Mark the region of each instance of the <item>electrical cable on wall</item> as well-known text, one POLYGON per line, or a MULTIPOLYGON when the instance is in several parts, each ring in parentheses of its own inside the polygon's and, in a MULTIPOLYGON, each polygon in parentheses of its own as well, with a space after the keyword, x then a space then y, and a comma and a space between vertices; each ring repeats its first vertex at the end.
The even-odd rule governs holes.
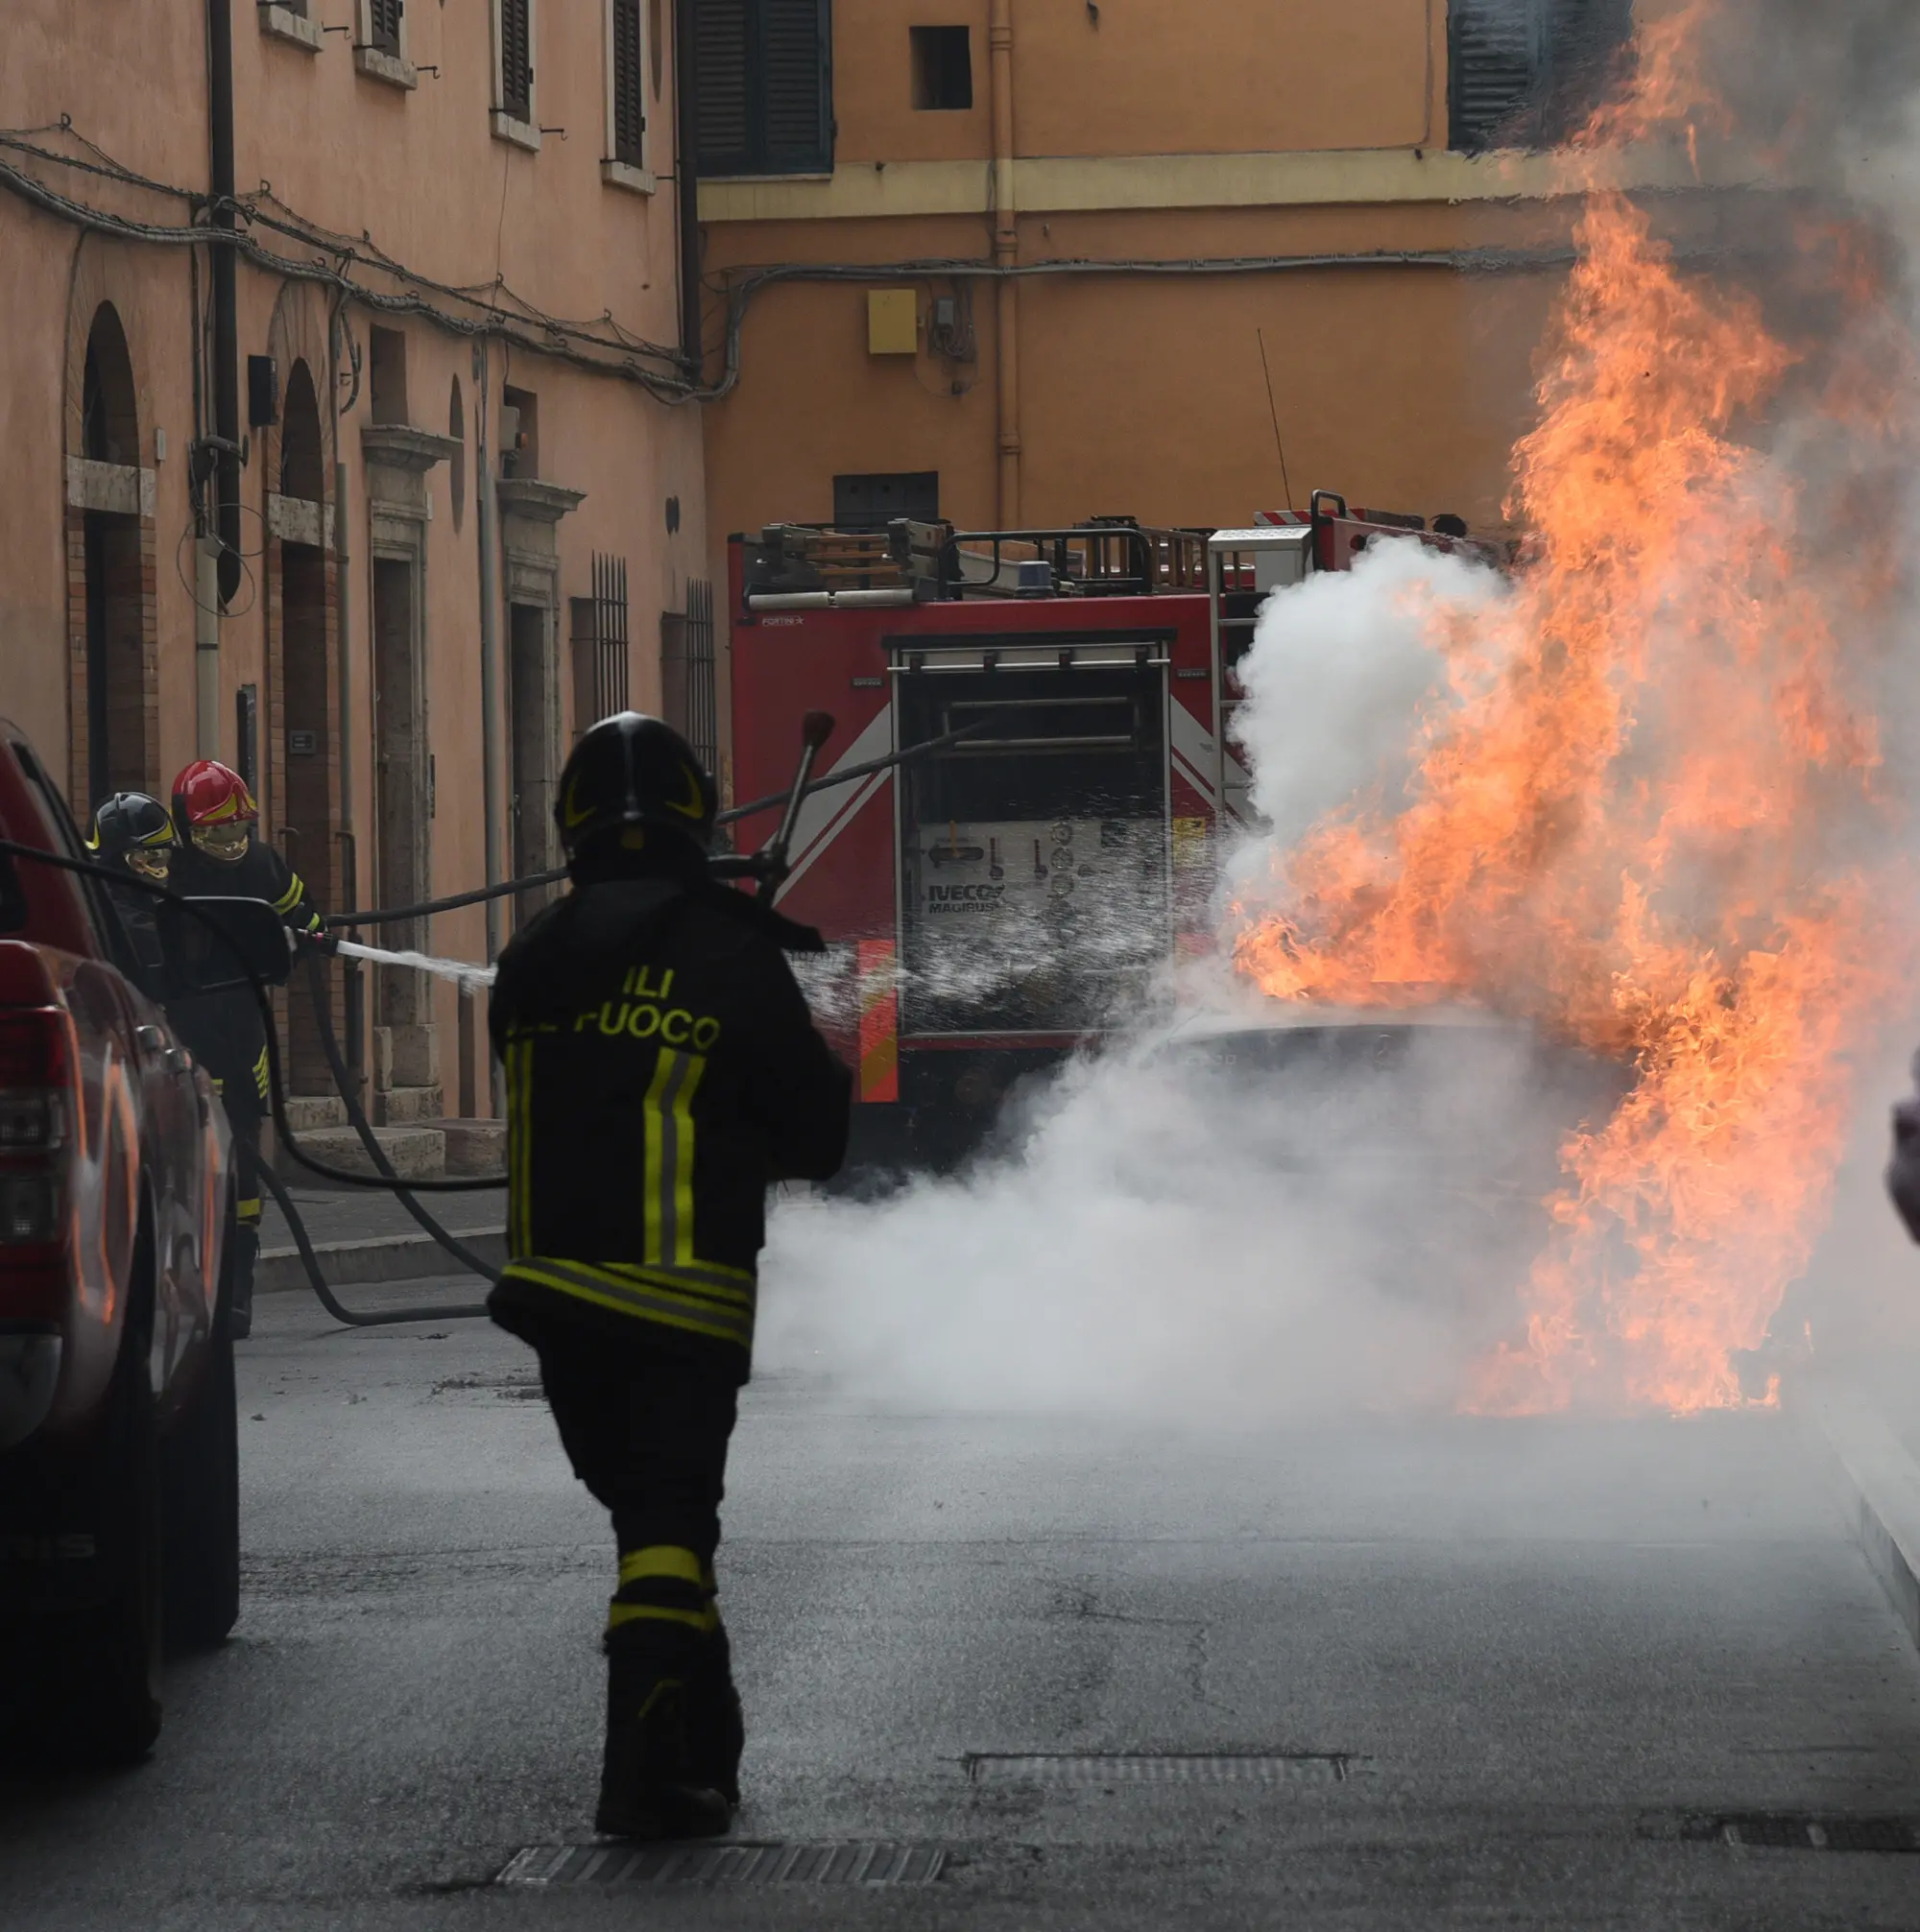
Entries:
MULTIPOLYGON (((972 258, 937 258, 888 263, 787 262, 727 270, 705 285, 726 301, 723 372, 712 384, 645 367, 644 360, 680 365, 680 351, 646 342, 605 316, 592 324, 551 317, 497 281, 464 286, 439 282, 400 264, 365 236, 355 242, 306 220, 268 192, 220 203, 109 163, 93 163, 37 146, 16 131, 0 131, 0 148, 185 203, 202 218, 184 227, 141 222, 84 203, 11 162, 0 160, 0 185, 51 215, 94 231, 156 245, 229 247, 264 272, 328 286, 344 298, 385 314, 413 316, 461 337, 492 339, 593 373, 628 379, 669 405, 724 400, 739 386, 744 323, 756 296, 784 282, 849 283, 1002 280, 1060 276, 1156 277, 1265 275, 1342 270, 1438 270, 1460 274, 1531 273, 1571 266, 1576 255, 1569 246, 1185 258, 1063 258, 1007 263, 972 258), (298 260, 268 248, 251 231, 255 226, 322 250, 332 259, 298 260), (350 273, 355 264, 403 283, 410 292, 398 294, 370 287, 350 273), (215 212, 230 213, 242 227, 214 227, 204 218, 215 212), (445 301, 467 304, 478 314, 457 314, 445 301), (262 210, 263 200, 285 211, 285 219, 262 210)), ((1705 245, 1681 250, 1687 256, 1725 254, 1724 248, 1705 245)), ((84 141, 65 121, 59 130, 84 141)))

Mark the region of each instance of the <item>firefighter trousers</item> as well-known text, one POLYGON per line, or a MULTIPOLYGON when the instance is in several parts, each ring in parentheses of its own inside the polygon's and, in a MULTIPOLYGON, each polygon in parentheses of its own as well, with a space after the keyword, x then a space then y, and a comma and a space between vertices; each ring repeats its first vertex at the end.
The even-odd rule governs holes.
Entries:
POLYGON ((553 1328, 537 1339, 544 1389, 564 1448, 577 1476, 612 1516, 619 1552, 619 1581, 609 1610, 607 1654, 624 1704, 645 1705, 652 1682, 673 1680, 686 1685, 689 1757, 686 1778, 734 1798, 743 1734, 727 1637, 719 1613, 714 1571, 728 1448, 737 1413, 737 1381, 730 1370, 637 1340, 624 1347, 595 1331, 553 1328))
POLYGON ((259 1139, 266 1108, 268 1074, 265 1049, 253 1068, 228 1072, 213 1081, 229 1123, 236 1185, 236 1234, 228 1321, 234 1339, 246 1339, 251 1333, 255 1267, 262 1215, 259 1139))

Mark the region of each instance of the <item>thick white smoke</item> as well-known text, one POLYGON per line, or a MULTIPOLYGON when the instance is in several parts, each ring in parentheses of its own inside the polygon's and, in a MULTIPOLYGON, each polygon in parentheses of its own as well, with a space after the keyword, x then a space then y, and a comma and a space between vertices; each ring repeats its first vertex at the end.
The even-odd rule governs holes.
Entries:
POLYGON ((1349 803, 1399 807, 1418 760, 1422 721, 1444 717, 1447 700, 1485 673, 1484 630, 1476 620, 1507 593, 1497 572, 1409 539, 1377 539, 1347 573, 1317 575, 1268 599, 1240 678, 1248 698, 1236 714, 1235 730, 1254 778, 1253 800, 1266 826, 1229 856, 1226 872, 1235 896, 1256 892, 1308 829, 1349 803))
POLYGON ((1391 1176, 1363 1172, 1343 1178, 1281 1163, 1307 1154, 1281 1120, 1229 1109, 1180 1063, 1141 1047, 1072 1069, 1038 1101, 1022 1150, 957 1180, 923 1181, 879 1203, 828 1202, 788 1205, 773 1217, 758 1359, 767 1370, 824 1371, 845 1394, 884 1406, 1121 1414, 1192 1422, 1245 1423, 1358 1404, 1397 1408, 1450 1400, 1464 1347, 1444 1307, 1433 1307, 1402 1238, 1391 1176))
MULTIPOLYGON (((1368 1165, 1315 1132, 1315 1097, 1286 1085, 1236 1106, 1142 1025, 1141 1038, 1030 1100, 1013 1151, 957 1180, 919 1181, 881 1203, 794 1203, 776 1214, 767 1262, 762 1365, 829 1372, 848 1395, 885 1404, 1118 1412, 1196 1420, 1279 1420, 1337 1406, 1449 1405, 1511 1293, 1513 1255, 1428 1225, 1417 1175, 1404 1159, 1368 1165), (1444 1275, 1425 1260, 1450 1249, 1486 1265, 1444 1275)), ((1920 11, 1909 0, 1754 0, 1678 11, 1706 17, 1700 63, 1725 108, 1684 117, 1688 141, 1736 134, 1765 144, 1772 165, 1822 203, 1729 199, 1715 216, 1727 234, 1727 274, 1757 285, 1813 383, 1852 353, 1870 377, 1911 368, 1915 250, 1920 248, 1920 11), (1851 324, 1830 312, 1855 248, 1906 297, 1851 324)), ((1345 806, 1398 807, 1421 750, 1421 719, 1499 668, 1473 656, 1504 587, 1490 572, 1387 540, 1347 576, 1317 579, 1270 602, 1244 675, 1251 696, 1238 724, 1270 833, 1229 857, 1228 887, 1252 911, 1284 883, 1287 854, 1304 829, 1345 806)), ((1878 380, 1860 383, 1865 420, 1779 420, 1752 429, 1801 486, 1801 539, 1810 553, 1863 580, 1905 579, 1920 547, 1906 421, 1885 421, 1878 380)), ((1840 1227, 1812 1288, 1894 1287, 1912 1264, 1877 1192, 1884 1099, 1900 1075, 1890 1060, 1859 1139, 1860 1159, 1841 1182, 1840 1227)), ((1438 1121, 1505 1126, 1553 1146, 1554 1120, 1531 1117, 1527 1068, 1496 1050, 1469 1084, 1439 1076, 1426 1086, 1438 1121)), ((1893 624, 1882 707, 1889 838, 1907 840, 1920 760, 1906 625, 1893 624)), ((1890 1332, 1883 1299, 1859 1311, 1869 1349, 1890 1332)), ((1220 974, 1210 990, 1220 1002, 1249 997, 1220 974)))
MULTIPOLYGON (((1475 1228, 1430 1226, 1415 1133, 1397 1133, 1390 1152, 1368 1131, 1330 1146, 1325 1077, 1224 1083, 1204 1053, 1141 1018, 1132 1040, 1030 1094, 1002 1152, 957 1179, 917 1181, 885 1200, 786 1203, 772 1219, 759 1357, 766 1370, 825 1371, 847 1395, 887 1405, 1113 1413, 1233 1424, 1351 1408, 1449 1406, 1464 1362, 1509 1321, 1523 1254, 1474 1253, 1475 1228)), ((1313 579, 1268 600, 1244 674, 1254 701, 1241 712, 1260 806, 1276 823, 1237 856, 1234 871, 1249 878, 1275 872, 1293 835, 1354 793, 1404 784, 1422 706, 1448 683, 1450 665, 1432 640, 1461 633, 1501 587, 1494 573, 1398 540, 1362 557, 1353 574, 1313 579)), ((1407 1106, 1433 1111, 1428 1144, 1443 1143, 1463 1123, 1520 1122, 1530 1103, 1530 1076, 1508 1041, 1490 1037, 1464 1076, 1457 1061, 1404 1074, 1395 1089, 1407 1106)), ((1273 1007, 1223 969, 1188 974, 1175 1006, 1240 1022, 1273 1017, 1273 1007)))

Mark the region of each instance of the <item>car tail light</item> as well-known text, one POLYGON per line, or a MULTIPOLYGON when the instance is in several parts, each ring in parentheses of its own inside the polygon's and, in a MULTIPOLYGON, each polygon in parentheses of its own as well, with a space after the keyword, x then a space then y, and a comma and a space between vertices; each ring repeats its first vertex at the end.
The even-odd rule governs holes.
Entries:
MULTIPOLYGON (((67 1014, 57 1007, 0 1013, 0 1157, 53 1153, 65 1144, 72 1126, 71 1102, 77 1066, 71 1022, 67 1014)), ((0 1238, 5 1238, 4 1220, 0 1220, 0 1238)))
MULTIPOLYGON (((59 1006, 0 1007, 0 1250, 24 1262, 21 1250, 53 1248, 64 1240, 65 1177, 62 1154, 74 1135, 79 1055, 71 1016, 59 1006)), ((12 1264, 1 1286, 9 1314, 24 1282, 13 1278, 12 1264)))
POLYGON ((17 1175, 0 1174, 0 1247, 12 1245, 41 1245, 57 1241, 61 1234, 62 1194, 60 1177, 51 1173, 17 1175))

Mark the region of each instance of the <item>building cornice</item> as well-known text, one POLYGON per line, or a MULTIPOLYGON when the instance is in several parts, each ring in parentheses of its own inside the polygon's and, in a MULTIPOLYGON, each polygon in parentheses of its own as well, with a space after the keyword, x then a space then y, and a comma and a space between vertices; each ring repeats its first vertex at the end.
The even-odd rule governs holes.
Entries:
MULTIPOLYGON (((1752 154, 1729 147, 1702 148, 1697 164, 1683 143, 1660 143, 1604 155, 1505 153, 1478 155, 1415 149, 1279 153, 1024 158, 1013 162, 1014 203, 1022 214, 1212 208, 1431 203, 1555 200, 1606 188, 1656 192, 1764 185, 1765 173, 1752 154)), ((985 215, 992 211, 993 162, 982 160, 847 163, 828 176, 703 181, 700 190, 700 219, 719 223, 985 215)))
POLYGON ((452 439, 401 424, 369 424, 362 428, 362 450, 368 463, 421 475, 458 453, 461 445, 452 439))
POLYGON ((517 516, 531 522, 557 523, 560 518, 575 510, 585 499, 586 493, 538 479, 514 478, 496 480, 494 487, 501 514, 517 516))

